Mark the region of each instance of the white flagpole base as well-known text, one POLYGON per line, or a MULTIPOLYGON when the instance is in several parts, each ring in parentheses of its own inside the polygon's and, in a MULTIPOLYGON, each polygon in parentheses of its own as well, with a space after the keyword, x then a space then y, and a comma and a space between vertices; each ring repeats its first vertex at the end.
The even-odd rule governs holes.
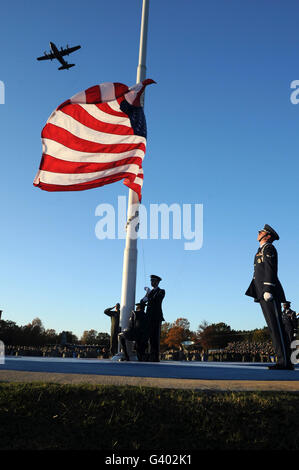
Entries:
POLYGON ((109 359, 114 362, 118 362, 124 360, 124 354, 121 352, 118 353, 114 356, 111 358, 109 359))
MULTIPOLYGON (((118 353, 110 359, 113 362, 127 362, 123 353, 121 352, 118 353)), ((136 355, 134 354, 130 354, 129 357, 129 362, 138 362, 138 359, 136 355)))

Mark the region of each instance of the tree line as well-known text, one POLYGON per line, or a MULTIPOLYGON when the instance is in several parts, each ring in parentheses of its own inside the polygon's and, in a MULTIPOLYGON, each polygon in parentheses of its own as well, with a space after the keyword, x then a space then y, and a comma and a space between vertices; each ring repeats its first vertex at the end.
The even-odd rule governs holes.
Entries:
POLYGON ((210 324, 204 320, 198 327, 197 331, 191 331, 188 319, 184 318, 178 318, 175 322, 171 323, 165 322, 161 328, 161 352, 166 351, 168 349, 178 349, 182 345, 189 343, 192 343, 192 348, 199 348, 204 350, 213 349, 224 349, 229 343, 236 342, 240 342, 259 343, 269 341, 270 337, 267 326, 263 329, 245 330, 233 330, 230 326, 223 322, 210 324))
POLYGON ((9 321, 0 320, 0 340, 4 342, 4 344, 9 345, 35 346, 36 347, 41 346, 63 344, 100 345, 103 347, 109 347, 110 335, 107 333, 98 332, 94 330, 84 331, 80 339, 71 331, 62 331, 58 333, 53 329, 45 329, 42 322, 39 318, 34 318, 31 322, 23 326, 18 326, 15 322, 8 320, 9 321))
MULTIPOLYGON (((225 348, 230 342, 242 342, 257 343, 269 341, 270 337, 267 328, 250 330, 233 330, 230 326, 223 322, 210 324, 204 320, 198 327, 197 331, 190 330, 190 323, 187 318, 179 318, 172 323, 166 322, 162 323, 160 344, 161 352, 164 352, 170 349, 178 349, 184 345, 190 344, 193 348, 197 348, 206 350, 211 349, 220 349, 225 348)), ((58 333, 53 329, 45 329, 42 322, 39 318, 34 318, 31 323, 23 326, 18 326, 15 322, 0 320, 0 338, 6 345, 39 346, 51 345, 67 343, 67 344, 98 345, 102 347, 109 347, 110 337, 108 333, 99 332, 93 329, 84 331, 80 339, 71 331, 63 331, 58 333)))

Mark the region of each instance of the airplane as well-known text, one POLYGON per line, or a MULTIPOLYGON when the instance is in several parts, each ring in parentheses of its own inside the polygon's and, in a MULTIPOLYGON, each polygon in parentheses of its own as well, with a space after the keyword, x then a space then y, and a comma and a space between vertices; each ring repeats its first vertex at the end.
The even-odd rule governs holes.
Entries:
POLYGON ((69 47, 68 44, 64 50, 61 46, 60 51, 57 47, 53 42, 50 42, 51 53, 44 52, 44 56, 38 57, 37 60, 51 60, 56 59, 63 65, 57 69, 62 70, 71 68, 72 67, 76 65, 74 64, 70 64, 64 60, 63 56, 68 55, 73 52, 81 48, 80 44, 79 46, 69 47))

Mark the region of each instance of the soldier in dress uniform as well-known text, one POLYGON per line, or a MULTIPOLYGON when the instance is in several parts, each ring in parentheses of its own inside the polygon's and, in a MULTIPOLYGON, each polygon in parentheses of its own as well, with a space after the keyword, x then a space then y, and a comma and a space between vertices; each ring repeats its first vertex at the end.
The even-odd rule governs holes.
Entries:
POLYGON ((293 370, 294 368, 290 360, 291 351, 289 341, 284 328, 282 320, 281 303, 286 301, 284 291, 277 276, 278 258, 276 249, 273 245, 274 240, 279 240, 279 236, 273 228, 266 223, 264 228, 259 231, 257 239, 260 246, 255 256, 254 263, 254 276, 248 289, 245 294, 254 298, 255 301, 260 303, 270 334, 277 357, 277 364, 268 367, 271 369, 284 369, 293 370))
POLYGON ((138 360, 141 361, 145 360, 145 352, 149 338, 147 317, 144 311, 145 307, 145 304, 142 300, 140 303, 136 303, 136 309, 131 312, 129 319, 128 328, 125 329, 118 335, 121 347, 125 357, 125 360, 130 361, 129 355, 127 351, 126 341, 134 341, 138 360))
POLYGON ((148 317, 149 325, 150 358, 149 360, 152 362, 160 362, 160 340, 161 324, 164 319, 162 309, 162 302, 164 298, 165 294, 165 290, 160 288, 159 284, 162 279, 156 275, 151 275, 151 283, 152 289, 146 288, 147 294, 145 298, 143 299, 147 301, 147 308, 146 313, 148 317))
POLYGON ((290 301, 286 301, 283 305, 282 318, 285 329, 290 343, 295 339, 296 339, 297 325, 297 319, 296 312, 291 309, 290 307, 291 303, 290 301))
POLYGON ((110 352, 112 356, 116 355, 118 351, 118 337, 119 329, 120 309, 120 305, 118 302, 114 307, 106 308, 104 311, 105 314, 111 318, 111 322, 110 341, 110 352))

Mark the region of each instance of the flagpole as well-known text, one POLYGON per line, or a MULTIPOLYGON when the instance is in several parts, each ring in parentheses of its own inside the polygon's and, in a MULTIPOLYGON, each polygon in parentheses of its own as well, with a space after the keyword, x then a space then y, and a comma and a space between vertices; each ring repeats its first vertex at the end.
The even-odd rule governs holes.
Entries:
MULTIPOLYGON (((122 286, 120 308, 120 324, 121 330, 125 329, 128 325, 130 313, 135 306, 136 283, 137 263, 137 239, 135 231, 139 220, 139 201, 137 193, 129 188, 128 202, 126 242, 123 261, 123 269, 122 286)), ((146 62, 147 40, 149 5, 149 0, 143 0, 142 11, 140 36, 139 57, 137 71, 136 84, 146 79, 146 62)), ((119 360, 123 355, 120 351, 113 359, 119 360)), ((130 346, 128 343, 128 353, 132 356, 130 346)))

